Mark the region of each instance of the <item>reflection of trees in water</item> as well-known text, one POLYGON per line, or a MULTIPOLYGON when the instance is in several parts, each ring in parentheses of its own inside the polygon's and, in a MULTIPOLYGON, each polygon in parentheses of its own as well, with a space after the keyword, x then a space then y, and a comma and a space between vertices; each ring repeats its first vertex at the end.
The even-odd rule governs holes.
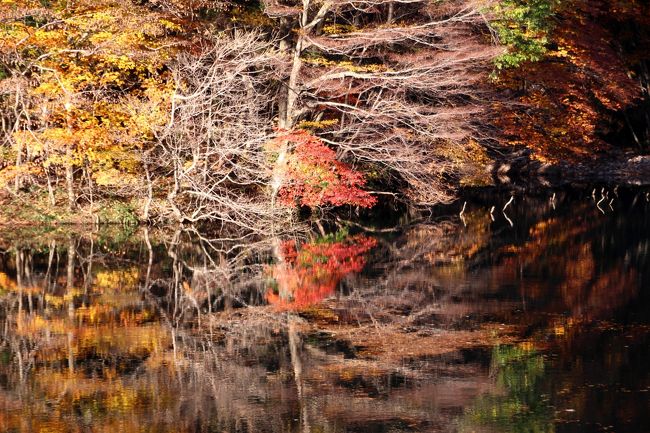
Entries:
MULTIPOLYGON (((13 246, 0 265, 4 283, 0 306, 4 331, 2 345, 7 361, 0 367, 8 385, 2 395, 0 426, 25 431, 43 429, 82 430, 92 425, 94 431, 134 431, 144 429, 163 431, 194 431, 197 425, 229 431, 304 431, 323 428, 338 432, 347 426, 392 425, 397 429, 418 426, 424 430, 449 418, 432 410, 431 396, 439 386, 411 387, 403 376, 382 368, 366 369, 371 365, 361 359, 342 364, 341 352, 330 350, 329 341, 314 340, 299 314, 282 312, 273 306, 264 306, 270 276, 279 268, 273 262, 275 240, 244 243, 207 241, 187 232, 163 236, 144 231, 125 243, 111 244, 94 235, 62 237, 28 248, 13 246), (386 399, 374 400, 372 395, 382 395, 386 399)), ((298 290, 335 285, 363 267, 362 257, 372 245, 368 237, 317 240, 286 263, 305 285, 284 286, 283 291, 295 297, 298 290)))
MULTIPOLYGON (((637 272, 650 264, 650 221, 647 217, 648 205, 638 200, 633 206, 634 196, 626 197, 622 191, 613 203, 617 211, 602 215, 588 193, 558 192, 554 201, 544 197, 520 197, 508 210, 515 223, 513 228, 502 219, 492 223, 488 209, 497 199, 491 196, 482 200, 487 204, 478 209, 470 205, 465 214, 465 227, 456 227, 443 233, 423 232, 421 228, 403 234, 416 246, 409 251, 409 240, 402 241, 403 248, 396 250, 392 245, 387 251, 398 251, 388 265, 397 279, 410 280, 397 284, 436 289, 453 297, 462 297, 462 305, 479 304, 477 308, 487 313, 497 313, 510 302, 519 304, 519 309, 533 312, 538 309, 556 312, 571 311, 574 316, 606 317, 625 307, 639 294, 638 288, 650 283, 646 274, 637 272)), ((388 280, 388 285, 395 285, 395 280, 388 280)))
POLYGON ((373 238, 363 235, 349 236, 345 230, 328 236, 319 237, 312 241, 297 245, 294 240, 279 242, 275 249, 275 263, 268 268, 266 273, 270 279, 266 291, 266 300, 279 309, 304 309, 334 295, 341 282, 346 276, 361 272, 366 264, 365 254, 375 246, 376 242, 373 238))
POLYGON ((507 345, 493 347, 491 359, 491 375, 495 376, 497 391, 480 397, 470 406, 466 410, 465 415, 461 422, 460 431, 481 431, 484 427, 487 431, 504 432, 550 433, 555 431, 553 423, 554 419, 554 412, 550 404, 548 395, 544 394, 545 364, 543 356, 535 351, 528 343, 515 346, 507 345))
POLYGON ((342 431, 346 429, 443 430, 475 397, 497 385, 501 392, 477 400, 474 414, 519 412, 522 425, 546 426, 544 403, 530 396, 545 373, 539 355, 517 346, 503 345, 491 352, 484 350, 500 340, 494 321, 533 321, 540 334, 572 339, 576 318, 610 317, 613 310, 626 308, 648 277, 634 272, 647 264, 647 222, 637 216, 614 216, 597 219, 590 205, 565 204, 560 193, 555 206, 534 201, 510 209, 515 228, 491 220, 489 210, 467 209, 463 226, 449 220, 413 225, 378 235, 336 235, 290 241, 273 238, 214 240, 190 229, 168 234, 145 229, 122 241, 100 232, 70 236, 52 235, 36 243, 0 240, 0 319, 2 323, 0 374, 6 384, 0 394, 0 429, 81 431, 92 425, 94 431, 194 431, 200 428, 230 431, 342 431), (535 312, 567 310, 575 317, 556 320, 535 312), (622 218, 633 218, 634 230, 622 218), (518 307, 526 314, 510 315, 518 307))
POLYGON ((569 310, 574 317, 605 318, 629 304, 638 294, 639 275, 636 270, 647 266, 648 221, 643 211, 629 209, 630 203, 623 200, 619 204, 625 211, 603 216, 589 199, 571 200, 559 195, 556 209, 533 202, 515 219, 532 221, 520 235, 520 240, 498 248, 490 255, 488 276, 491 285, 517 288, 523 309, 563 312, 569 310))
MULTIPOLYGON (((217 352, 211 358, 209 340, 193 336, 186 323, 191 316, 183 312, 199 302, 184 278, 188 274, 182 266, 196 266, 190 259, 179 261, 174 235, 168 257, 165 243, 158 240, 153 246, 146 230, 141 239, 119 245, 106 244, 91 236, 60 238, 35 248, 13 247, 4 256, 0 266, 2 289, 0 304, 3 333, 0 343, 4 361, 0 367, 7 384, 0 401, 3 408, 0 424, 1 429, 77 431, 93 423, 93 431, 138 431, 143 423, 151 428, 172 431, 194 431, 193 422, 202 418, 205 410, 214 411, 214 401, 224 406, 235 404, 227 394, 228 386, 214 382, 219 377, 237 382, 233 389, 245 404, 248 393, 263 374, 250 374, 249 368, 234 362, 223 364, 217 352), (164 284, 169 288, 156 296, 150 295, 148 285, 164 284), (209 389, 205 374, 210 374, 213 388, 209 389)), ((224 410, 224 417, 214 423, 246 423, 246 413, 231 413, 224 410)), ((257 343, 266 330, 261 327, 250 341, 257 343)), ((201 278, 204 283, 208 280, 203 272, 201 278)))

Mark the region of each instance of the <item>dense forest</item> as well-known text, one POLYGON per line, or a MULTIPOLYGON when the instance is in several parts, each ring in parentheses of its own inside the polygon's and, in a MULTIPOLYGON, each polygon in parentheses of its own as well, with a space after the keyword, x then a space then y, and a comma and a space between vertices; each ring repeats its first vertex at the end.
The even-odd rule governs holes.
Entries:
POLYGON ((386 198, 414 207, 451 202, 458 187, 493 184, 519 160, 540 167, 628 160, 647 151, 650 138, 650 67, 650 6, 641 1, 601 0, 280 0, 250 1, 188 0, 7 0, 0 2, 0 199, 4 221, 110 221, 155 223, 217 221, 246 230, 265 230, 269 224, 291 221, 300 209, 316 212, 342 206, 365 209, 386 198))

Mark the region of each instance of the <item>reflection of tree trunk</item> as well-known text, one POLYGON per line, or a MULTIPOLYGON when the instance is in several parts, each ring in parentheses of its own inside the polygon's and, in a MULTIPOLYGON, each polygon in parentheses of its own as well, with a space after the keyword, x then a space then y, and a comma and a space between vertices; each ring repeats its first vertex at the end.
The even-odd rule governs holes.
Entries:
POLYGON ((57 280, 51 276, 53 266, 53 262, 56 251, 56 240, 51 240, 49 245, 49 249, 48 260, 47 268, 44 280, 44 289, 41 293, 41 305, 43 308, 46 304, 46 294, 50 293, 51 282, 57 280))
POLYGON ((88 257, 88 261, 84 283, 84 293, 87 297, 88 293, 88 290, 93 279, 92 276, 92 270, 94 250, 94 242, 91 236, 90 241, 90 253, 88 257))
POLYGON ((288 333, 289 345, 292 367, 293 365, 294 379, 296 384, 301 415, 301 419, 304 433, 310 432, 310 427, 307 400, 302 380, 302 363, 300 357, 300 352, 301 340, 296 328, 298 319, 293 314, 289 313, 287 318, 288 322, 288 333))
MULTIPOLYGON (((67 269, 66 284, 67 294, 70 300, 68 304, 68 315, 71 322, 74 320, 74 302, 73 297, 70 292, 74 289, 74 266, 76 255, 76 245, 75 240, 71 234, 68 239, 68 252, 67 269)), ((74 372, 74 362, 73 339, 73 334, 70 330, 67 334, 68 346, 68 365, 70 374, 74 372)))
POLYGON ((69 372, 70 374, 74 373, 74 360, 73 339, 73 334, 71 331, 67 333, 68 349, 68 364, 69 372))
POLYGON ((173 237, 170 245, 168 248, 168 255, 172 258, 173 286, 173 296, 172 305, 173 303, 172 322, 171 324, 174 328, 177 324, 179 319, 178 315, 182 314, 182 310, 178 306, 181 292, 182 276, 182 264, 179 259, 177 250, 179 246, 181 231, 177 230, 173 237))
MULTIPOLYGON (((33 265, 33 256, 31 250, 26 251, 22 252, 23 257, 22 264, 22 272, 24 276, 24 282, 28 287, 33 288, 35 285, 33 279, 32 269, 33 265)), ((33 313, 33 301, 32 290, 28 290, 27 294, 28 306, 30 314, 33 313)))
MULTIPOLYGON (((290 312, 287 317, 288 327, 288 334, 290 354, 297 391, 300 408, 303 431, 306 433, 310 431, 307 402, 305 396, 305 392, 302 380, 302 364, 300 356, 301 339, 297 329, 298 318, 290 312)), ((281 248, 279 239, 273 239, 273 254, 276 262, 281 265, 286 261, 281 248)), ((279 294, 288 293, 288 288, 279 286, 279 294)))
POLYGON ((70 293, 74 287, 74 266, 76 254, 76 247, 74 238, 70 234, 68 242, 68 256, 67 265, 66 286, 67 296, 69 297, 68 308, 68 316, 71 321, 74 317, 74 302, 72 294, 70 293))
POLYGON ((14 351, 16 354, 19 371, 19 377, 21 381, 24 379, 24 369, 22 355, 20 344, 19 342, 14 349, 14 351))
POLYGON ((76 254, 76 247, 75 240, 71 234, 68 239, 67 265, 66 288, 69 292, 74 286, 74 266, 76 254))

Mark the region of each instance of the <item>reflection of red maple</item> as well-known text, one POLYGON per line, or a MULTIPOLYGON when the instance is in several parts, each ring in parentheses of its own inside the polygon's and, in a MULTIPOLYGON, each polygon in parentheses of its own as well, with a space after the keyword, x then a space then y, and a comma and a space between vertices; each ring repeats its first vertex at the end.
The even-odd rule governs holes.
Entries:
POLYGON ((288 158, 285 176, 287 181, 280 191, 280 198, 286 204, 292 206, 296 204, 312 207, 328 205, 334 206, 351 205, 363 207, 372 207, 377 200, 367 192, 362 189, 365 185, 365 180, 363 174, 353 170, 349 165, 336 160, 336 155, 335 151, 326 146, 320 139, 305 131, 285 131, 275 141, 285 141, 291 143, 295 149, 288 158))
POLYGON ((281 309, 300 309, 319 302, 333 294, 342 278, 349 274, 360 272, 365 265, 366 261, 363 255, 376 245, 376 240, 362 235, 356 235, 341 241, 322 243, 311 243, 305 244, 298 248, 295 241, 285 241, 281 246, 284 262, 277 264, 270 268, 271 275, 277 284, 277 292, 269 288, 266 298, 268 302, 281 309))

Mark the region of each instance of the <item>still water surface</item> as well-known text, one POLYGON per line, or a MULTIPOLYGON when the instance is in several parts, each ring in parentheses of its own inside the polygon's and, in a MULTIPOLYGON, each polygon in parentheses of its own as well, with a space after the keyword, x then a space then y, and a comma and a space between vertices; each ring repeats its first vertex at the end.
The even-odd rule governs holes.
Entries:
POLYGON ((470 196, 463 218, 448 210, 427 220, 396 219, 399 231, 386 222, 367 222, 372 231, 339 227, 329 235, 237 241, 210 241, 191 232, 104 229, 6 230, 0 234, 0 432, 356 432, 649 432, 650 420, 650 204, 644 191, 621 191, 597 205, 590 192, 569 191, 550 196, 518 196, 503 214, 500 210, 510 197, 484 192, 470 196))

